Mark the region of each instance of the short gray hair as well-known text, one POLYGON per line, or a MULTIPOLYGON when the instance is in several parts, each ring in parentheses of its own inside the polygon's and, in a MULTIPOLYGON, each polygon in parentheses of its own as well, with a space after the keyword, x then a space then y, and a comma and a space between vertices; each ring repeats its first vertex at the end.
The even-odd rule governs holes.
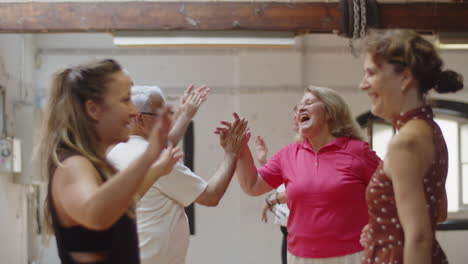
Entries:
POLYGON ((164 94, 161 89, 157 86, 138 86, 136 85, 132 87, 131 92, 131 99, 134 104, 136 107, 138 112, 151 112, 151 109, 149 104, 149 100, 150 96, 155 95, 156 95, 160 96, 164 103, 166 100, 164 94))

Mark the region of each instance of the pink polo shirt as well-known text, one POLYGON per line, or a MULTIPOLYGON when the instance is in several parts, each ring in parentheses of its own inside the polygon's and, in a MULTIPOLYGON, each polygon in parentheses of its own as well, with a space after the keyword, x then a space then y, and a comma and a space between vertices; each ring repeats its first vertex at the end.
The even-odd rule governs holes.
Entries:
POLYGON ((323 258, 347 255, 363 250, 359 242, 361 230, 368 222, 368 213, 365 198, 365 191, 371 177, 379 164, 380 160, 366 142, 341 136, 323 147, 316 153, 308 141, 288 145, 279 151, 262 167, 257 170, 265 181, 274 188, 283 183, 285 184, 290 212, 288 223, 288 251, 293 255, 304 258, 323 258))

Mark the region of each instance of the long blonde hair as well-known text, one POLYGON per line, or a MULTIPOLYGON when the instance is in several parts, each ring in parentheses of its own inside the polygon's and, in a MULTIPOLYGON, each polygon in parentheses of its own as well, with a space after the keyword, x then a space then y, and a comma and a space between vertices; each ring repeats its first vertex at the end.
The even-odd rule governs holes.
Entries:
MULTIPOLYGON (((99 152, 97 147, 100 140, 92 127, 93 121, 85 111, 85 101, 91 100, 97 103, 103 103, 108 84, 112 81, 111 74, 122 71, 121 66, 114 60, 108 59, 68 68, 56 73, 53 79, 51 90, 47 106, 45 110, 36 156, 39 160, 42 178, 47 180, 51 184, 50 178, 52 173, 51 168, 55 166, 61 166, 60 157, 60 149, 68 149, 81 155, 87 159, 93 164, 100 174, 96 181, 102 183, 102 179, 106 180, 116 173, 116 169, 108 162, 103 154, 99 152)), ((45 213, 45 220, 48 228, 52 232, 49 204, 46 200, 45 213)), ((49 191, 47 199, 52 195, 49 191)))
POLYGON ((352 117, 351 112, 349 106, 339 94, 333 90, 329 88, 310 85, 310 86, 305 89, 304 93, 310 93, 317 97, 319 100, 325 104, 326 110, 330 117, 330 119, 328 123, 331 135, 335 137, 348 137, 356 139, 363 140, 362 133, 357 124, 352 117))

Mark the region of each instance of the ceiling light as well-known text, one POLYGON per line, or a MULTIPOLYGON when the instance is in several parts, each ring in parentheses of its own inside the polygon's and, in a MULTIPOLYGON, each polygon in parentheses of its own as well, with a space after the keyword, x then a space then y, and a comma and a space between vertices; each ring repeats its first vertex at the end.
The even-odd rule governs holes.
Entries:
POLYGON ((439 32, 436 39, 435 44, 439 49, 448 50, 453 49, 451 50, 468 49, 468 33, 446 32, 439 32))
POLYGON ((295 45, 294 33, 290 32, 258 31, 160 31, 154 32, 143 31, 139 32, 119 32, 114 34, 114 45, 121 47, 178 47, 182 46, 217 47, 249 47, 262 48, 260 47, 277 48, 291 47, 295 45))

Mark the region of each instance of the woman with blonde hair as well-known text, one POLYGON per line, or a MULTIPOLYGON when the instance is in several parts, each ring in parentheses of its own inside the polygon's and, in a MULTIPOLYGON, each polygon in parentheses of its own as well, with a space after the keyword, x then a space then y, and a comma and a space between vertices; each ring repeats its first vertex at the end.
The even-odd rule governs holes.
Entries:
POLYGON ((165 146, 170 125, 169 109, 163 109, 161 121, 153 127, 146 152, 127 169, 119 172, 106 160, 105 154, 108 147, 119 142, 128 140, 128 127, 130 120, 135 114, 135 108, 130 99, 131 79, 116 61, 108 59, 68 68, 55 75, 48 104, 45 113, 38 152, 41 158, 41 166, 43 173, 48 179, 48 191, 46 215, 49 215, 50 224, 55 234, 60 260, 65 264, 140 263, 133 207, 135 198, 144 194, 141 188, 144 182, 154 182, 161 176, 169 173, 175 163, 182 155, 179 149, 170 147, 160 158, 160 153, 165 146))
POLYGON ((246 141, 240 153, 236 171, 239 182, 244 192, 252 196, 258 196, 270 191, 284 183, 286 188, 287 202, 290 212, 287 225, 288 233, 287 245, 288 255, 287 264, 308 263, 359 263, 362 248, 359 242, 360 230, 368 221, 365 199, 365 189, 380 160, 366 142, 362 141, 360 132, 352 117, 348 106, 336 92, 328 88, 312 86, 306 89, 302 98, 296 107, 295 116, 299 132, 304 140, 290 144, 280 150, 259 169, 255 168, 253 157, 246 141))
POLYGON ((426 101, 427 92, 432 89, 440 93, 455 92, 463 88, 463 77, 454 71, 442 70, 443 62, 433 45, 416 32, 409 30, 384 30, 372 32, 365 40, 366 56, 364 66, 364 76, 359 87, 367 93, 371 100, 371 110, 373 114, 392 122, 397 132, 389 144, 385 159, 372 178, 366 193, 370 219, 369 224, 363 231, 361 242, 366 247, 362 263, 389 263, 434 264, 447 263, 446 257, 435 238, 435 228, 438 221, 444 221, 447 214, 447 201, 445 188, 448 166, 448 151, 441 130, 435 122, 432 110, 426 101))

